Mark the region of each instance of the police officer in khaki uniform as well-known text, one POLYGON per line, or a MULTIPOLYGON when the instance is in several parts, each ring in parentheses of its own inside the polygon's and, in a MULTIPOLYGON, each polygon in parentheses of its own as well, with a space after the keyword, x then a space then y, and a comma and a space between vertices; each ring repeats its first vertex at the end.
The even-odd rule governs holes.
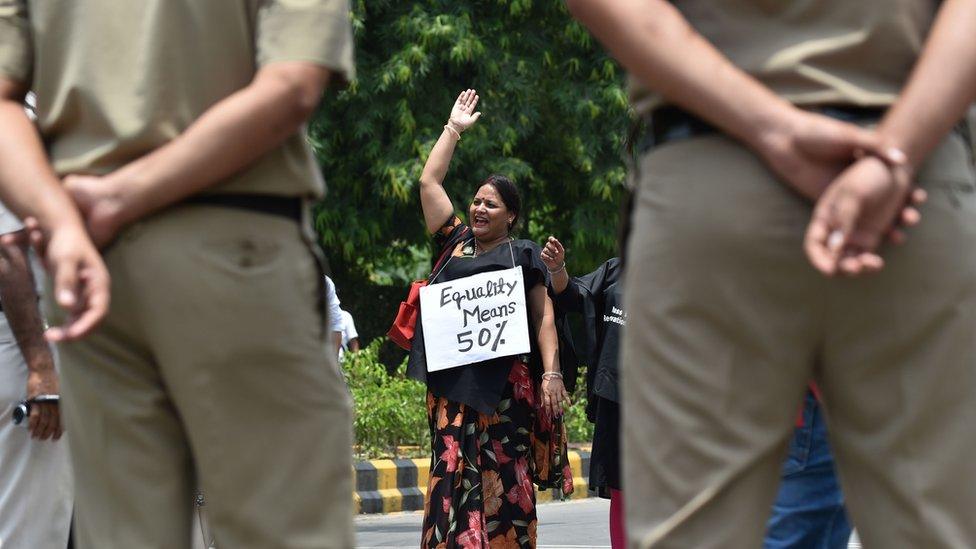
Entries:
POLYGON ((48 337, 63 342, 63 411, 77 483, 76 523, 79 547, 183 548, 189 546, 192 490, 197 483, 207 495, 209 516, 218 547, 351 547, 351 421, 349 397, 331 351, 321 303, 322 277, 311 237, 308 202, 323 197, 324 186, 302 130, 328 83, 352 77, 351 28, 347 0, 128 1, 0 0, 0 196, 20 217, 33 216, 32 233, 52 273, 56 302, 67 312, 55 317, 48 337), (28 88, 36 92, 39 136, 18 106, 28 88))
POLYGON ((631 96, 637 111, 652 123, 636 166, 639 181, 628 249, 625 300, 630 315, 622 349, 627 529, 631 547, 759 548, 795 410, 811 377, 821 389, 844 490, 852 516, 866 548, 976 547, 976 466, 973 430, 976 420, 976 182, 961 133, 953 130, 976 95, 976 3, 964 0, 847 1, 569 0, 570 8, 629 70, 637 83, 631 96), (924 193, 912 191, 913 183, 928 192, 928 202, 916 209, 924 193), (908 235, 899 225, 920 222, 908 235))

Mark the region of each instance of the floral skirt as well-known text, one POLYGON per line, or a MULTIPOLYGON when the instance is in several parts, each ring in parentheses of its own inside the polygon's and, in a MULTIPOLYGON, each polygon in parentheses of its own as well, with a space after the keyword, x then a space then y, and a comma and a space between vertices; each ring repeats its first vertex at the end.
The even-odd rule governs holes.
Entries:
POLYGON ((481 414, 468 406, 427 393, 427 406, 432 438, 432 455, 421 547, 437 549, 535 549, 536 542, 535 484, 542 488, 559 488, 565 496, 573 492, 572 474, 566 455, 565 429, 560 418, 554 420, 537 407, 537 389, 524 362, 515 361, 498 407, 492 415, 481 414))

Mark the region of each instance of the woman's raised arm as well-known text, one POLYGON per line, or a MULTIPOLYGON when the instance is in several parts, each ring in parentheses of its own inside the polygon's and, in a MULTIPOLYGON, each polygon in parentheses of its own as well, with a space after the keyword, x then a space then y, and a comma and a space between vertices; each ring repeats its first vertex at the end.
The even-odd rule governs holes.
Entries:
POLYGON ((453 205, 442 185, 452 158, 456 144, 460 139, 460 134, 473 125, 482 113, 474 111, 479 99, 474 89, 468 89, 458 96, 446 125, 430 153, 420 179, 421 203, 427 228, 430 233, 434 233, 447 221, 454 211, 453 205))

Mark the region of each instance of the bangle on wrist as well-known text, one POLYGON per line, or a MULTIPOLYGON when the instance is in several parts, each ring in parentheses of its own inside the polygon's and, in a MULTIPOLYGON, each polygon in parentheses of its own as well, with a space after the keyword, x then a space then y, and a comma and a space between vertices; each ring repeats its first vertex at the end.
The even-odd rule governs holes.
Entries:
POLYGON ((548 267, 547 266, 547 271, 551 274, 555 274, 566 269, 566 265, 565 261, 563 261, 560 267, 556 269, 552 270, 548 269, 548 267))
POLYGON ((910 174, 914 172, 907 155, 902 148, 893 146, 889 146, 881 153, 873 151, 858 151, 855 155, 856 158, 861 158, 864 156, 871 156, 876 158, 882 162, 891 169, 902 169, 910 174))
POLYGON ((454 133, 458 141, 462 140, 461 139, 461 132, 454 127, 449 123, 444 125, 444 129, 454 133))
POLYGON ((544 372, 542 375, 542 379, 545 380, 556 378, 563 379, 563 376, 561 372, 556 371, 553 371, 549 372, 544 372))

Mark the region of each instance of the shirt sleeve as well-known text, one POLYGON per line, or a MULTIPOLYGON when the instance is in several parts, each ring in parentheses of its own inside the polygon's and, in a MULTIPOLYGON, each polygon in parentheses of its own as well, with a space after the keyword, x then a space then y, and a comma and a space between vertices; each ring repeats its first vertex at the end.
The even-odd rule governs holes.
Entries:
POLYGON ((443 250, 447 246, 456 244, 463 235, 469 229, 457 215, 452 214, 450 218, 432 235, 433 239, 439 250, 443 250))
POLYGON ((432 236, 437 249, 433 258, 432 272, 444 264, 439 261, 449 249, 454 249, 461 242, 469 238, 470 232, 470 228, 457 216, 453 214, 432 236))
POLYGON ((567 285, 562 292, 556 294, 550 283, 550 287, 553 301, 556 307, 563 312, 582 312, 584 296, 579 285, 578 278, 572 276, 568 281, 567 285))
POLYGON ((610 261, 604 263, 593 272, 574 278, 580 291, 586 294, 591 295, 599 294, 607 284, 608 273, 611 267, 610 261))
POLYGON ((262 0, 257 16, 256 31, 256 60, 259 67, 281 61, 305 61, 314 63, 330 69, 346 83, 354 78, 353 39, 349 0, 262 0))
POLYGON ((326 276, 326 295, 330 328, 334 332, 343 332, 343 320, 340 307, 340 303, 336 291, 335 286, 330 277, 326 276))
POLYGON ((0 202, 0 235, 6 234, 18 231, 22 229, 23 225, 21 221, 0 202))
POLYGON ((30 83, 33 67, 33 46, 27 13, 26 0, 0 0, 0 76, 25 84, 30 83))
POLYGON ((346 341, 350 341, 354 339, 358 338, 358 333, 356 329, 352 315, 347 311, 343 310, 344 328, 346 341))
POLYGON ((518 243, 518 250, 516 254, 519 263, 522 267, 525 280, 526 289, 529 290, 539 284, 549 285, 549 280, 548 271, 544 263, 541 258, 541 249, 536 243, 526 240, 521 240, 516 242, 518 243))

